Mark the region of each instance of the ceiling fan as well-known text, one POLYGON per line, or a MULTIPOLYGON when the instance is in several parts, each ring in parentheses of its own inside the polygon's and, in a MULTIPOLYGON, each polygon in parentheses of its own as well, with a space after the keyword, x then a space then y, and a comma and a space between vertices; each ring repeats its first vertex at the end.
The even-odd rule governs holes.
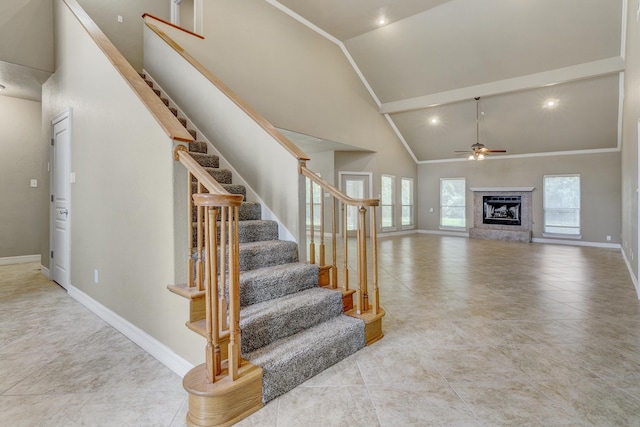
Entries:
POLYGON ((505 153, 507 150, 495 150, 489 149, 483 144, 479 142, 479 101, 480 97, 475 97, 476 105, 476 142, 471 145, 471 150, 457 151, 454 153, 468 153, 469 155, 468 160, 484 160, 486 156, 490 153, 505 153))

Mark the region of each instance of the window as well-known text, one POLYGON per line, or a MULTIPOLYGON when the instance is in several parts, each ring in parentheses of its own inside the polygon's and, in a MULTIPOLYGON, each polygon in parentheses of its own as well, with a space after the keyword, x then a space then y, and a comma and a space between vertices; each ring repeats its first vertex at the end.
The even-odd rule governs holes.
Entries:
POLYGON ((464 178, 442 178, 440 181, 440 227, 466 228, 466 201, 465 192, 466 184, 464 178))
POLYGON ((306 225, 309 230, 311 227, 311 193, 313 190, 313 221, 315 229, 319 229, 320 225, 321 207, 321 189, 319 185, 312 182, 309 178, 305 178, 306 184, 306 225))
POLYGON ((567 235, 579 237, 580 233, 580 175, 554 175, 552 176, 544 176, 543 190, 544 196, 544 232, 546 233, 567 235))
POLYGON ((382 229, 389 229, 394 227, 394 195, 395 177, 388 175, 382 175, 381 186, 381 223, 382 229))
POLYGON ((402 205, 401 220, 401 224, 403 228, 413 228, 413 182, 414 182, 412 178, 401 178, 401 201, 402 205))

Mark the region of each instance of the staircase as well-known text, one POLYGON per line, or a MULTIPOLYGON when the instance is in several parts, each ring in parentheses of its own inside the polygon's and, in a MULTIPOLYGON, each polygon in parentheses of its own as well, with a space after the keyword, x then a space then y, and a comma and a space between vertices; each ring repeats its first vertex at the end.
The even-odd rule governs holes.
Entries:
MULTIPOLYGON (((246 188, 232 183, 232 172, 219 168, 219 157, 208 153, 207 142, 197 141, 189 144, 189 154, 217 181, 230 193, 243 195, 243 202, 239 208, 240 302, 241 357, 262 369, 262 402, 267 403, 365 346, 365 325, 362 320, 343 314, 343 292, 319 287, 320 268, 314 264, 302 263, 298 258, 298 247, 295 242, 278 240, 278 224, 274 221, 261 219, 261 204, 246 200, 246 188)), ((191 307, 188 327, 204 337, 208 335, 204 325, 205 311, 205 292, 197 290, 194 284, 168 286, 171 291, 190 300, 191 307)), ((149 85, 186 128, 188 120, 178 116, 178 109, 169 107, 170 103, 154 85, 152 81, 145 79, 149 85)), ((195 130, 189 130, 195 140, 198 136, 195 130)))

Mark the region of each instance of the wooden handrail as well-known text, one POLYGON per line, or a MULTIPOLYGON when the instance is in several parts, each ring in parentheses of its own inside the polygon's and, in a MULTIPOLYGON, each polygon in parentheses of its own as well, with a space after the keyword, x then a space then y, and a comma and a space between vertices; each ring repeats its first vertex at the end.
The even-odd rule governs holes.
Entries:
POLYGON ((144 13, 142 16, 143 19, 147 17, 155 20, 184 32, 191 35, 204 40, 204 36, 198 34, 181 27, 163 19, 148 13, 144 13))
POLYGON ((379 199, 355 199, 348 196, 319 176, 310 170, 302 163, 300 166, 300 173, 319 185, 323 190, 328 192, 339 201, 350 206, 379 206, 379 199))
POLYGON ((153 116, 168 136, 173 140, 183 142, 193 142, 193 138, 170 111, 166 107, 153 91, 138 73, 117 49, 80 5, 76 0, 64 0, 65 4, 85 29, 89 35, 111 63, 124 79, 153 116))
POLYGON ((234 194, 229 193, 188 153, 186 147, 179 145, 174 150, 174 159, 180 162, 209 192, 218 196, 221 203, 219 206, 236 206, 233 201, 238 199, 238 196, 240 196, 240 202, 243 196, 234 194), (223 204, 222 200, 226 200, 223 204))
POLYGON ((146 25, 179 54, 215 86, 240 108, 292 155, 300 161, 306 161, 311 159, 308 156, 287 138, 251 106, 243 100, 203 65, 187 52, 156 25, 146 22, 146 25))

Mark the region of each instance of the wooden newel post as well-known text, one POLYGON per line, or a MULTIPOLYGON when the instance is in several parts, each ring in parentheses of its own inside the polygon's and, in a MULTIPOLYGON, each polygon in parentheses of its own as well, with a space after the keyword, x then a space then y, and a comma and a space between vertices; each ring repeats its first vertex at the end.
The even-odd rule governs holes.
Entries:
POLYGON ((357 313, 360 314, 368 310, 367 259, 366 250, 366 209, 364 206, 360 206, 358 210, 358 267, 359 289, 359 305, 357 313))

